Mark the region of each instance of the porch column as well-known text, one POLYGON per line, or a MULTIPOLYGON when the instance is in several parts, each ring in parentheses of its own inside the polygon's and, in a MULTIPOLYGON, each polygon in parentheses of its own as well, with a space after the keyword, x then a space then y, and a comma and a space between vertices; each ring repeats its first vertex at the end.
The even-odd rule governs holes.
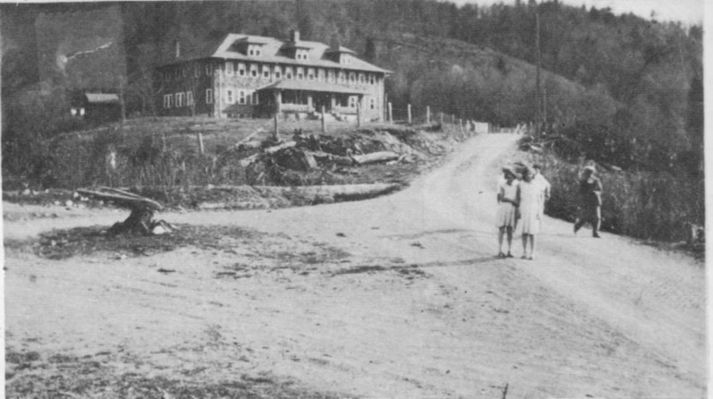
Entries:
POLYGON ((330 109, 331 111, 335 111, 336 107, 336 99, 334 94, 330 94, 330 109))
POLYGON ((313 107, 313 95, 309 93, 307 95, 307 104, 309 109, 312 109, 313 107))
POLYGON ((275 90, 274 93, 275 107, 275 111, 278 115, 281 111, 282 97, 281 93, 282 94, 280 90, 275 90))

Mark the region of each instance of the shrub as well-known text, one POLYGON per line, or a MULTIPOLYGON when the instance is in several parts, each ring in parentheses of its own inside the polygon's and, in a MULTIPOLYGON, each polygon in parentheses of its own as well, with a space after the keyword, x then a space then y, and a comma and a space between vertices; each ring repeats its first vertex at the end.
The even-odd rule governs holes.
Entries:
MULTIPOLYGON (((598 174, 603 183, 602 229, 639 238, 672 241, 684 240, 688 237, 687 223, 693 223, 700 225, 704 224, 704 180, 700 178, 685 176, 675 176, 669 173, 632 171, 621 172, 600 170, 598 174)), ((547 205, 546 214, 572 222, 577 215, 578 187, 580 165, 564 161, 549 153, 536 156, 538 162, 543 165, 543 173, 550 181, 553 187, 550 200, 547 205)))

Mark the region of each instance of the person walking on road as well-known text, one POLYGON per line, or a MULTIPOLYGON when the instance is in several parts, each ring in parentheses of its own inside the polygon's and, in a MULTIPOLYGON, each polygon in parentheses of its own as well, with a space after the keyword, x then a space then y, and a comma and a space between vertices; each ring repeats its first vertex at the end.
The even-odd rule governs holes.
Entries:
POLYGON ((544 213, 545 203, 549 200, 550 196, 551 185, 547 179, 542 175, 541 170, 541 166, 538 164, 534 164, 532 168, 534 173, 533 181, 538 187, 540 195, 540 223, 544 218, 544 213))
POLYGON ((512 235, 517 223, 517 192, 518 182, 514 171, 508 167, 503 167, 504 180, 499 181, 497 191, 497 199, 498 207, 496 215, 496 225, 499 230, 498 235, 499 249, 498 258, 511 257, 512 235), (508 250, 507 254, 503 253, 503 243, 505 234, 507 237, 508 250))
POLYGON ((601 206, 602 202, 601 198, 602 186, 600 179, 595 174, 595 167, 590 165, 584 168, 583 176, 579 184, 579 189, 581 200, 581 213, 579 217, 575 222, 574 227, 574 234, 587 222, 592 225, 592 235, 596 238, 600 238, 599 232, 601 220, 601 206))
POLYGON ((523 172, 523 180, 518 186, 518 199, 522 232, 523 253, 522 258, 532 260, 534 259, 535 245, 535 235, 539 233, 542 214, 542 207, 541 203, 542 195, 540 184, 534 180, 534 172, 529 168, 525 168, 523 172), (530 250, 528 255, 528 242, 530 250))

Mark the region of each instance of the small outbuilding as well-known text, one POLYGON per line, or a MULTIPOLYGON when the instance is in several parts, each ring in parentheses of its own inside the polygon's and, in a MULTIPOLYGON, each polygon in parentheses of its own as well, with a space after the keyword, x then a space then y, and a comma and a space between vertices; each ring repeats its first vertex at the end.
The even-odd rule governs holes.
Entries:
POLYGON ((121 117, 121 108, 119 96, 115 93, 87 92, 82 92, 74 95, 71 100, 70 113, 72 116, 93 122, 107 122, 119 120, 121 117))

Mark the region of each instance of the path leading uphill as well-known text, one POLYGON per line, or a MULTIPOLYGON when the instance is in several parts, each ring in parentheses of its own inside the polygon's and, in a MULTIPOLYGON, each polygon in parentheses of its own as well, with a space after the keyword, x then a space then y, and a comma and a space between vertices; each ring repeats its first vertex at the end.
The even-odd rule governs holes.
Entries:
MULTIPOLYGON (((62 371, 48 359, 56 355, 87 356, 99 364, 93 373, 103 376, 135 373, 176 383, 162 388, 170 394, 180 385, 271 381, 302 387, 307 391, 375 398, 501 398, 507 383, 507 398, 701 398, 705 396, 705 286, 703 265, 684 255, 667 253, 626 238, 604 233, 599 241, 584 233, 574 236, 568 223, 546 218, 536 260, 496 259, 497 245, 493 224, 497 170, 514 151, 516 135, 483 135, 466 142, 443 166, 413 183, 407 190, 375 200, 269 211, 205 212, 161 215, 169 222, 212 226, 238 226, 248 233, 219 239, 212 248, 187 247, 149 256, 123 259, 100 253, 58 261, 43 259, 25 251, 7 250, 5 281, 7 348, 12 353, 35 351, 40 357, 32 367, 14 370, 6 384, 20 386, 28 379, 43 381, 62 371)), ((48 220, 40 224, 5 222, 5 237, 21 239, 37 234, 41 229, 112 223, 120 218, 109 211, 87 211, 86 215, 48 220)), ((514 254, 522 249, 516 239, 514 254)))

